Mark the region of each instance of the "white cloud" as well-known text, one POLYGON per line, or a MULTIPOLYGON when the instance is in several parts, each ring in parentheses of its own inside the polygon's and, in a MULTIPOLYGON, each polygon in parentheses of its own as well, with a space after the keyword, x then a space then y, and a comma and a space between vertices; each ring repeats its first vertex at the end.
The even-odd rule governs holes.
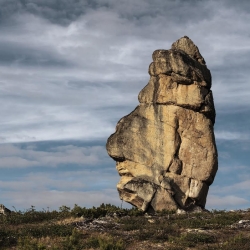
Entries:
MULTIPOLYGON (((0 168, 21 168, 45 165, 56 166, 60 164, 85 164, 93 166, 105 160, 107 156, 105 150, 97 147, 92 149, 69 146, 49 152, 39 151, 31 147, 24 149, 7 144, 13 142, 76 139, 106 139, 115 129, 115 125, 119 118, 129 113, 138 103, 137 96, 139 92, 147 83, 149 79, 147 72, 153 50, 161 48, 169 49, 174 41, 184 35, 188 35, 197 45, 211 70, 213 78, 213 91, 217 113, 217 120, 222 121, 222 127, 216 131, 216 139, 220 142, 233 143, 237 141, 249 142, 248 122, 242 127, 238 126, 238 111, 245 110, 246 118, 249 113, 250 100, 249 69, 250 58, 249 27, 250 15, 241 2, 230 5, 229 1, 196 1, 195 4, 188 1, 157 1, 157 3, 143 0, 125 2, 106 0, 97 3, 92 0, 90 5, 81 0, 76 6, 69 0, 65 0, 60 9, 54 1, 31 1, 26 10, 16 11, 25 8, 13 1, 1 1, 1 18, 0 33, 0 88, 0 115, 2 119, 0 129, 0 143, 7 143, 0 146, 0 168), (233 112, 235 116, 230 116, 232 126, 228 128, 228 121, 223 120, 220 115, 233 112)), ((19 180, 20 186, 30 194, 36 180, 40 187, 47 178, 49 184, 32 196, 30 202, 35 203, 40 194, 43 202, 47 197, 55 203, 57 198, 63 202, 63 188, 53 192, 46 188, 54 182, 47 176, 39 178, 34 176, 34 183, 27 179, 19 180)), ((236 194, 237 190, 245 190, 245 183, 225 190, 224 203, 234 200, 244 203, 236 194)), ((65 190, 65 200, 72 201, 70 193, 79 200, 83 192, 65 190)), ((19 204, 25 204, 21 201, 22 193, 13 189, 10 198, 20 199, 19 204)), ((63 175, 58 175, 54 184, 58 189, 63 175)), ((72 185, 77 189, 85 186, 78 180, 72 185)), ((98 200, 101 191, 93 191, 93 196, 98 200)), ((15 186, 15 182, 3 183, 7 187, 15 186)), ((219 202, 217 195, 212 199, 219 202)), ((95 182, 102 180, 100 175, 95 182)), ((244 167, 245 162, 238 163, 244 167)), ((90 192, 85 197, 91 197, 90 192)), ((228 156, 224 149, 224 156, 228 156)), ((232 173, 236 173, 235 168, 232 173)))
POLYGON ((227 210, 235 208, 239 209, 242 208, 246 208, 250 206, 250 200, 248 200, 244 198, 233 195, 219 196, 215 195, 211 195, 209 194, 207 199, 207 203, 206 207, 209 209, 223 209, 227 210))
MULTIPOLYGON (((246 171, 250 168, 248 166, 240 165, 220 165, 219 167, 219 171, 223 173, 224 174, 231 172, 238 172, 236 171, 241 172, 246 171)), ((226 158, 224 159, 230 159, 230 157, 226 158)))
POLYGON ((226 177, 222 178, 221 179, 220 183, 216 185, 212 185, 209 190, 207 201, 207 207, 211 209, 235 209, 246 208, 250 206, 250 189, 249 191, 250 182, 248 174, 245 175, 245 177, 240 178, 241 173, 247 172, 248 166, 240 166, 238 167, 232 167, 228 170, 223 171, 223 175, 227 174, 227 172, 230 172, 230 175, 234 175, 236 177, 233 179, 229 177, 230 180, 226 184, 226 177))
MULTIPOLYGON (((168 49, 175 40, 184 35, 189 35, 199 47, 208 64, 208 68, 218 68, 223 76, 223 64, 227 63, 224 57, 233 53, 237 61, 241 60, 241 56, 237 57, 237 51, 250 51, 248 38, 243 31, 247 29, 247 21, 249 16, 246 12, 241 16, 233 9, 228 9, 221 3, 208 2, 202 5, 197 3, 191 7, 189 3, 182 4, 184 9, 180 8, 180 2, 166 3, 160 1, 155 14, 150 3, 141 0, 139 5, 131 2, 124 6, 108 0, 109 7, 102 7, 93 9, 89 6, 86 12, 80 15, 66 26, 62 26, 43 18, 41 12, 39 16, 23 12, 12 17, 12 26, 3 30, 0 40, 3 44, 12 44, 16 49, 18 57, 8 64, 0 66, 1 84, 2 89, 0 103, 2 108, 0 112, 1 117, 5 117, 1 129, 1 143, 45 140, 105 138, 113 132, 115 123, 113 119, 117 120, 126 113, 119 112, 120 117, 114 113, 114 108, 118 105, 131 108, 137 105, 137 97, 139 90, 147 84, 149 77, 147 73, 148 66, 152 60, 151 55, 154 50, 160 48, 168 49), (182 26, 167 6, 175 9, 179 12, 185 10, 184 20, 188 17, 187 13, 191 12, 204 13, 199 18, 194 16, 182 26), (173 26, 161 28, 165 23, 173 26), (112 113, 107 109, 113 107, 112 113), (164 7, 169 15, 165 15, 164 7), (210 9, 210 14, 205 10, 210 9)), ((245 88, 226 83, 223 77, 218 78, 216 72, 213 86, 215 102, 218 106, 249 104, 249 86, 243 82, 245 88), (238 102, 239 97, 243 102, 238 102)), ((219 133, 222 139, 233 139, 239 136, 236 130, 235 134, 219 133)), ((248 83, 248 74, 244 74, 244 81, 248 83)), ((8 55, 13 56, 10 50, 8 55)), ((53 8, 53 4, 48 7, 53 8)))
POLYGON ((49 190, 66 191, 76 191, 80 190, 82 191, 93 190, 99 187, 105 187, 110 188, 110 183, 112 183, 115 188, 115 184, 118 180, 118 174, 115 173, 115 169, 112 171, 108 171, 108 169, 103 170, 100 179, 100 170, 84 170, 83 170, 58 172, 54 173, 54 172, 49 173, 37 172, 35 173, 33 172, 23 176, 18 177, 11 181, 0 181, 0 186, 2 190, 15 191, 21 191, 25 193, 31 190, 35 193, 37 191, 49 190))
POLYGON ((240 140, 242 141, 249 140, 250 138, 249 134, 243 133, 245 132, 235 131, 222 131, 218 130, 220 131, 215 131, 215 138, 218 140, 240 140))
POLYGON ((85 166, 91 166, 106 162, 108 157, 105 148, 100 146, 86 147, 79 147, 71 145, 65 146, 61 146, 53 148, 50 148, 50 151, 35 150, 31 148, 24 149, 17 146, 6 144, 2 144, 0 147, 0 168, 14 168, 37 167, 55 167, 61 164, 75 164, 85 166))
MULTIPOLYGON (((235 193, 239 193, 243 195, 243 196, 250 197, 250 189, 249 191, 250 184, 250 180, 248 179, 235 183, 231 183, 231 185, 224 186, 220 187, 216 186, 212 186, 212 190, 210 190, 211 194, 223 194, 225 195, 233 192, 235 195, 235 193)), ((236 170, 237 172, 237 169, 236 170)), ((239 172, 239 169, 238 170, 239 172)))
MULTIPOLYGON (((50 207, 50 208, 57 209, 62 205, 72 206, 75 204, 88 207, 100 205, 102 203, 111 203, 117 205, 121 204, 117 191, 115 188, 119 178, 115 171, 108 171, 108 169, 103 170, 97 169, 99 170, 89 170, 73 171, 45 173, 42 172, 30 173, 24 176, 21 176, 11 181, 0 181, 1 193, 1 201, 5 206, 10 207, 15 206, 18 210, 26 209, 33 205, 38 209, 50 207)), ((127 207, 131 205, 125 204, 123 206, 127 207)))
MULTIPOLYGON (((25 192, 25 199, 24 198, 24 193, 18 191, 2 192, 2 199, 6 200, 5 204, 8 208, 13 210, 12 207, 13 206, 18 210, 23 210, 27 209, 31 207, 31 205, 35 206, 37 210, 47 209, 47 208, 59 210, 58 209, 60 206, 65 205, 73 208, 74 204, 77 204, 83 207, 87 207, 98 206, 103 203, 110 203, 114 205, 120 206, 121 202, 119 198, 116 190, 102 190, 102 192, 98 191, 86 191, 88 192, 80 191, 52 191, 54 190, 34 191, 30 190, 25 192)), ((123 207, 128 207, 130 206, 124 203, 123 207)))

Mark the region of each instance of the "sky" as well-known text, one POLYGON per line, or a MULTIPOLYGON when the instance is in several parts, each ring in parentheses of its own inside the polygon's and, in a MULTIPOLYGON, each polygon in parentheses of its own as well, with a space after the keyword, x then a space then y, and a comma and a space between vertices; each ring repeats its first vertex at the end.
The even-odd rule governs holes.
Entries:
MULTIPOLYGON (((106 153, 105 145, 108 137, 112 134, 119 119, 132 111, 138 104, 138 92, 149 82, 148 67, 152 60, 152 52, 157 49, 170 49, 173 42, 186 35, 197 45, 212 74, 212 88, 216 111, 215 134, 219 157, 219 168, 214 183, 210 186, 206 209, 244 209, 250 207, 250 80, 249 72, 250 58, 250 2, 246 0, 237 1, 231 0, 135 0, 0 0, 0 115, 1 119, 0 128, 0 202, 10 209, 24 210, 34 206, 38 209, 57 209, 64 204, 72 208, 75 204, 87 207, 97 206, 104 202, 122 206, 115 186, 120 178, 115 168, 115 162, 106 153)), ((122 207, 131 207, 123 202, 122 207)))

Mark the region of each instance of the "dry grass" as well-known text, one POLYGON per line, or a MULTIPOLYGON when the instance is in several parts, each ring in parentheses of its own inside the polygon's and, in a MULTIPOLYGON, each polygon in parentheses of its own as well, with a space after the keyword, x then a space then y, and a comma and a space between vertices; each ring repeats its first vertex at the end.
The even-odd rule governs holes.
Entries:
POLYGON ((103 204, 98 208, 87 209, 74 206, 73 210, 68 209, 58 212, 53 211, 47 213, 34 211, 30 212, 13 214, 9 217, 4 216, 0 217, 0 249, 37 250, 73 250, 90 249, 113 250, 127 250, 162 249, 176 250, 185 249, 206 249, 217 250, 221 249, 228 250, 250 250, 250 227, 231 227, 240 220, 250 220, 250 211, 239 211, 233 212, 217 211, 192 214, 177 215, 164 213, 150 216, 144 215, 140 212, 133 210, 122 210, 113 206, 103 204), (88 220, 84 219, 81 215, 85 216, 88 220))

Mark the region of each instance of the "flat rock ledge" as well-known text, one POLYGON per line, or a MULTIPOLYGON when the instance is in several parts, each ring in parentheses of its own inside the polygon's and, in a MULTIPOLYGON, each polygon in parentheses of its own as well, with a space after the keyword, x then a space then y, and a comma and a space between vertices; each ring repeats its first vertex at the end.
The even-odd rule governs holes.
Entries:
POLYGON ((204 59, 201 55, 197 46, 185 35, 175 42, 169 50, 156 50, 153 54, 153 61, 149 67, 150 82, 140 91, 138 98, 140 104, 128 115, 122 118, 117 124, 115 133, 109 137, 106 146, 108 154, 116 161, 116 167, 121 178, 117 186, 120 198, 144 211, 181 210, 187 211, 199 208, 204 209, 209 187, 213 182, 218 166, 218 159, 213 128, 215 120, 215 111, 211 86, 211 74, 204 59))

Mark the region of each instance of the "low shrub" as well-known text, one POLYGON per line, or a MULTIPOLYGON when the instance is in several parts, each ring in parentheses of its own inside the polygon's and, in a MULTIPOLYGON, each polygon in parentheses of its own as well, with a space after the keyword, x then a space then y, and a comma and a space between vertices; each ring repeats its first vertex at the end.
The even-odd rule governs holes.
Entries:
POLYGON ((17 249, 20 250, 46 250, 46 246, 45 246, 41 244, 39 244, 37 239, 33 239, 29 237, 27 237, 21 238, 21 236, 18 240, 17 249))
POLYGON ((125 250, 125 247, 123 241, 120 239, 115 239, 114 237, 110 236, 100 236, 98 239, 100 249, 103 250, 125 250))
POLYGON ((92 219, 106 216, 107 215, 112 215, 115 213, 119 215, 125 215, 136 216, 143 215, 143 212, 137 209, 138 208, 124 209, 120 208, 110 204, 106 204, 102 203, 99 207, 94 207, 94 206, 91 208, 81 207, 76 204, 75 205, 73 209, 71 210, 71 214, 76 217, 78 217, 82 216, 86 218, 92 218, 92 219))
POLYGON ((190 242, 195 243, 204 243, 202 244, 209 243, 214 243, 216 242, 216 238, 212 235, 210 235, 203 233, 189 233, 185 234, 185 235, 181 237, 181 240, 190 242))

